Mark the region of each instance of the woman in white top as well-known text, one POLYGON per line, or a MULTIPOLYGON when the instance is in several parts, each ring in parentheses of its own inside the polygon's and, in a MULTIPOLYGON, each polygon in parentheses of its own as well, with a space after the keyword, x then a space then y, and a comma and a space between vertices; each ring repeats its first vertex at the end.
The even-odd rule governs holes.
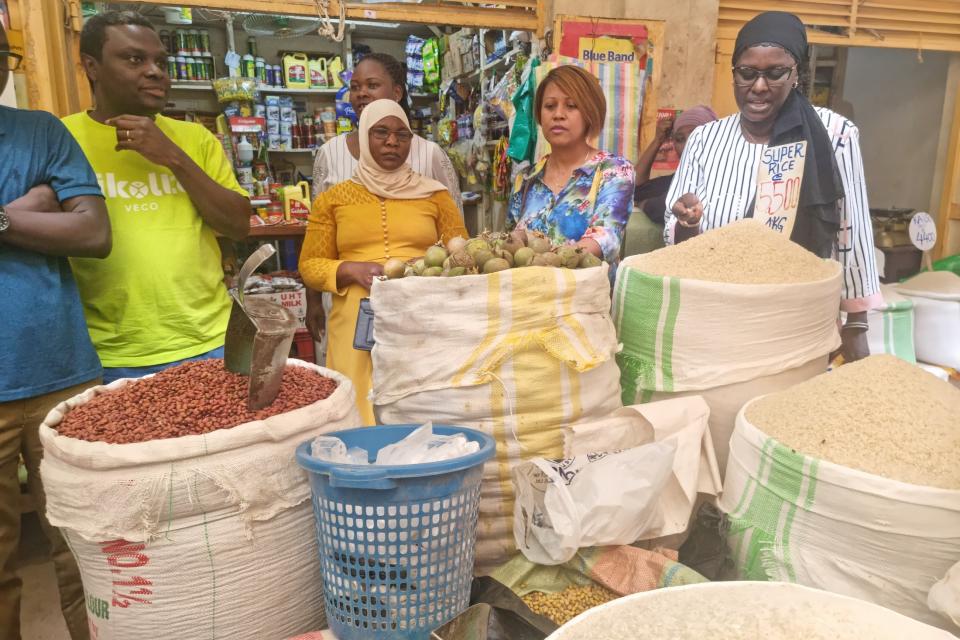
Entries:
MULTIPOLYGON (((350 101, 358 116, 368 104, 380 99, 390 99, 398 102, 405 111, 409 110, 405 66, 391 56, 383 53, 366 54, 355 66, 350 83, 350 101)), ((359 133, 355 130, 327 141, 317 152, 313 172, 313 193, 315 197, 337 184, 351 179, 359 163, 359 133)), ((436 143, 415 135, 411 142, 408 161, 414 171, 445 185, 462 214, 462 199, 458 176, 448 156, 436 143)), ((320 292, 307 289, 307 325, 315 341, 322 342, 325 331, 325 319, 331 303, 320 292)))
MULTIPOLYGON (((851 121, 827 109, 813 107, 797 89, 799 70, 807 64, 807 39, 804 24, 794 15, 781 12, 766 12, 749 21, 738 35, 733 58, 734 92, 740 112, 695 129, 687 140, 680 165, 666 198, 669 208, 665 217, 665 240, 670 245, 759 212, 758 218, 772 210, 779 197, 776 211, 785 211, 784 202, 791 199, 794 210, 789 238, 819 256, 838 260, 843 268, 843 298, 840 305, 848 317, 841 333, 843 357, 849 362, 868 356, 866 313, 880 301, 878 276, 858 129, 851 121), (788 190, 798 181, 772 177, 758 195, 758 172, 765 153, 776 146, 781 149, 767 154, 790 153, 799 159, 785 161, 787 165, 803 162, 799 193, 788 190)), ((789 217, 767 217, 767 223, 780 230, 776 223, 789 217)))

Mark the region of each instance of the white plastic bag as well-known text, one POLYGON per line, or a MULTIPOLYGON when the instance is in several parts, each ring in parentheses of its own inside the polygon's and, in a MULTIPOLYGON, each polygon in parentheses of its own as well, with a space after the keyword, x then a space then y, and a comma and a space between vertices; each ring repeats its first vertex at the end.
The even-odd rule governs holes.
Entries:
POLYGON ((515 506, 514 533, 518 547, 531 562, 548 565, 561 564, 570 560, 581 547, 629 544, 641 538, 647 530, 662 526, 663 516, 659 508, 659 499, 670 478, 677 446, 675 442, 661 442, 612 453, 594 453, 563 460, 534 459, 520 465, 512 472, 517 494, 515 506))
POLYGON ((580 547, 611 544, 630 544, 639 540, 682 539, 699 495, 712 497, 720 493, 720 477, 708 427, 710 410, 703 398, 693 396, 621 408, 607 417, 569 427, 563 453, 569 459, 554 463, 539 457, 514 469, 514 483, 517 493, 513 524, 515 542, 531 561, 546 565, 567 562, 580 547), (614 455, 597 456, 594 452, 620 448, 626 449, 614 455))
POLYGON ((956 562, 947 573, 945 577, 933 585, 928 593, 927 604, 931 610, 944 616, 957 627, 957 633, 960 633, 960 562, 956 562))

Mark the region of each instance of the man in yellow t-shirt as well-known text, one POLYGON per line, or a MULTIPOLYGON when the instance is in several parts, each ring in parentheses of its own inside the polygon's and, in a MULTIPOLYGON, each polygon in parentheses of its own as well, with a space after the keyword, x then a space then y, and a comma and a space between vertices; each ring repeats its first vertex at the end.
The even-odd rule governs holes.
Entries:
POLYGON ((190 359, 221 356, 231 303, 223 281, 222 260, 215 234, 242 240, 249 232, 250 204, 246 193, 239 185, 219 141, 201 125, 178 121, 158 114, 165 106, 171 82, 167 74, 167 53, 152 24, 136 13, 111 11, 89 18, 82 31, 80 46, 82 60, 95 96, 95 109, 63 119, 90 161, 106 199, 113 231, 113 251, 107 260, 70 259, 80 291, 89 331, 104 367, 104 381, 145 375, 190 359))

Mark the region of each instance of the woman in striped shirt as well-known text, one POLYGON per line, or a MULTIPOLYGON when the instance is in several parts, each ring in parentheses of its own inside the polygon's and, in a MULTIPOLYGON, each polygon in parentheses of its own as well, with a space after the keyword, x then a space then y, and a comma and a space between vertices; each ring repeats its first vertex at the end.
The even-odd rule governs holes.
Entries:
POLYGON ((843 358, 850 362, 868 356, 866 312, 880 302, 878 273, 857 127, 847 119, 827 109, 813 107, 798 90, 798 69, 806 63, 807 43, 805 27, 795 15, 781 12, 766 12, 747 23, 738 36, 733 59, 734 93, 740 112, 696 129, 690 136, 666 200, 672 207, 665 217, 665 242, 675 243, 754 214, 761 158, 768 148, 805 142, 801 187, 789 237, 820 257, 837 259, 843 267, 843 297, 840 307, 847 312, 847 321, 841 333, 843 358))

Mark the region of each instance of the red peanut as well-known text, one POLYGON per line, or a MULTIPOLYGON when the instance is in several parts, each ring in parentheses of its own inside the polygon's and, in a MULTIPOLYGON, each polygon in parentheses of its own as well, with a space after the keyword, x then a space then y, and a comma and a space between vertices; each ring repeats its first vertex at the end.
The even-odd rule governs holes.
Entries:
POLYGON ((286 366, 277 399, 269 406, 254 412, 249 411, 246 406, 249 378, 226 371, 221 358, 186 363, 163 371, 150 378, 136 380, 117 390, 99 395, 86 404, 69 412, 57 429, 60 435, 91 441, 101 441, 114 444, 132 443, 206 433, 285 413, 329 397, 337 387, 337 382, 304 367, 286 366))

